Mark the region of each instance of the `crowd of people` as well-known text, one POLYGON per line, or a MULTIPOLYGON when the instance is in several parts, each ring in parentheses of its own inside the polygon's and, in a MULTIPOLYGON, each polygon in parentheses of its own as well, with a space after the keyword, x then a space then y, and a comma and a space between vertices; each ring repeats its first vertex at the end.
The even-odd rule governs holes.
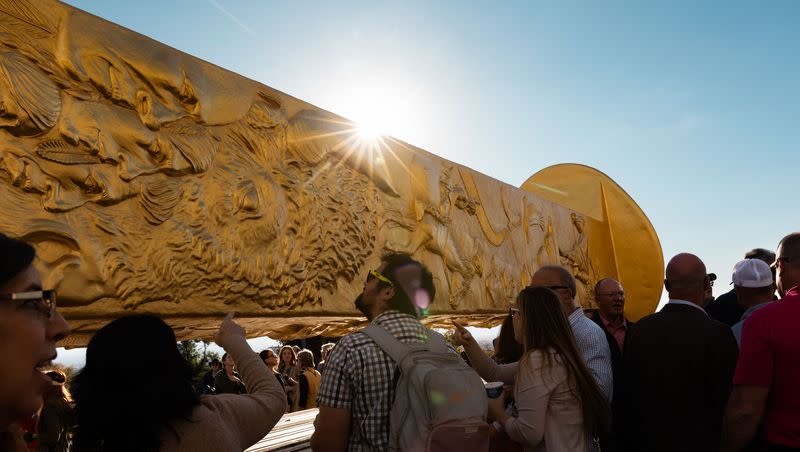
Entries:
POLYGON ((365 287, 354 303, 372 325, 323 347, 321 361, 315 365, 314 353, 286 346, 255 353, 245 341, 245 331, 228 314, 213 338, 225 351, 221 361, 211 361, 200 392, 194 385, 192 369, 178 351, 174 331, 156 315, 133 315, 116 319, 99 330, 88 343, 85 365, 66 388, 64 373, 45 372, 55 356, 57 342, 69 334, 69 326, 57 309, 55 292, 44 289, 33 265, 35 250, 27 243, 0 235, 0 351, 8 364, 0 369, 0 450, 115 451, 241 451, 263 438, 286 412, 319 407, 310 447, 316 451, 388 451, 404 447, 410 428, 418 428, 420 450, 589 451, 800 451, 800 271, 800 232, 782 238, 776 251, 754 249, 732 268, 732 291, 713 300, 709 296, 713 278, 699 257, 684 252, 673 257, 666 267, 664 285, 670 300, 660 311, 633 322, 625 317, 626 289, 614 278, 603 278, 593 287, 597 310, 586 312, 576 301, 576 282, 570 270, 553 264, 539 268, 511 305, 489 357, 466 328, 455 321, 449 350, 439 334, 419 322, 436 297, 432 273, 408 255, 395 253, 383 256, 379 267, 366 273, 365 287), (38 412, 38 437, 26 437, 24 424, 38 412), (408 372, 428 371, 409 381, 408 372), (456 398, 443 384, 462 391, 456 398), (459 359, 455 347, 462 347, 464 360, 459 359), (448 412, 449 419, 435 418, 440 412, 448 412), (409 423, 425 421, 421 429, 409 423))

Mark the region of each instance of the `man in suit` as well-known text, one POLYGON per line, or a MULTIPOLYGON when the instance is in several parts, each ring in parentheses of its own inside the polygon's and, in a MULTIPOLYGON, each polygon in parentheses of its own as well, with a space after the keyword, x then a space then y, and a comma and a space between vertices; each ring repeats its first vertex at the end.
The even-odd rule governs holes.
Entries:
MULTIPOLYGON (((612 278, 604 278, 597 282, 594 288, 595 300, 598 310, 594 312, 591 318, 603 331, 610 349, 613 378, 613 396, 611 402, 613 414, 613 424, 617 425, 620 419, 619 406, 617 402, 619 395, 619 389, 624 384, 621 373, 623 352, 628 336, 628 332, 635 324, 624 317, 625 293, 620 282, 612 278)), ((602 438, 602 450, 615 451, 620 449, 616 435, 610 435, 602 438)))
POLYGON ((624 316, 625 292, 620 282, 612 278, 604 278, 597 282, 594 288, 595 299, 598 310, 594 312, 591 318, 604 332, 610 349, 613 375, 615 384, 614 391, 616 395, 618 385, 620 368, 622 360, 622 354, 627 338, 627 331, 633 326, 633 322, 628 321, 624 316))
POLYGON ((704 310, 704 294, 710 283, 704 263, 696 256, 684 252, 672 258, 667 266, 664 284, 671 300, 661 311, 641 319, 629 333, 623 359, 624 384, 620 389, 623 440, 627 451, 718 451, 723 411, 730 391, 731 381, 736 364, 738 349, 730 327, 709 317, 704 310))

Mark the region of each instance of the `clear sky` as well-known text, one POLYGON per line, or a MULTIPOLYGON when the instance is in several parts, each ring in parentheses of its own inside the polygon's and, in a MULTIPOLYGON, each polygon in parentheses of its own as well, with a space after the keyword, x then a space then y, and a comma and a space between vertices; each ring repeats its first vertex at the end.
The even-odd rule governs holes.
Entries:
POLYGON ((750 247, 775 248, 781 236, 800 229, 800 212, 796 204, 800 128, 800 1, 750 2, 614 2, 312 1, 219 0, 110 2, 106 0, 66 0, 70 4, 338 114, 373 125, 388 134, 517 186, 537 171, 555 163, 572 162, 594 166, 614 179, 638 202, 657 230, 666 259, 682 250, 696 253, 719 277, 714 295, 727 291, 732 267, 750 247))

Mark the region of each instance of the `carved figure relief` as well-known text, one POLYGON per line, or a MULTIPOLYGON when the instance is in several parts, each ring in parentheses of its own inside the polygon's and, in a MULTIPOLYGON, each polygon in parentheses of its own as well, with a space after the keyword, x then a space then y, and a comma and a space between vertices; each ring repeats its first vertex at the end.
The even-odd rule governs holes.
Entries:
POLYGON ((582 215, 388 137, 379 147, 360 144, 351 123, 274 90, 174 50, 132 32, 54 1, 0 1, 0 209, 8 213, 0 219, 0 231, 34 242, 47 283, 58 290, 65 314, 81 329, 80 319, 106 319, 132 311, 155 312, 174 319, 209 317, 233 309, 248 317, 272 319, 261 333, 301 324, 292 334, 319 327, 317 319, 327 316, 345 319, 322 330, 329 334, 346 332, 358 316, 350 302, 361 289, 363 276, 384 250, 411 252, 435 273, 438 291, 434 312, 498 315, 539 266, 560 259, 586 288, 595 280, 582 215), (575 236, 569 246, 559 246, 559 237, 575 236))

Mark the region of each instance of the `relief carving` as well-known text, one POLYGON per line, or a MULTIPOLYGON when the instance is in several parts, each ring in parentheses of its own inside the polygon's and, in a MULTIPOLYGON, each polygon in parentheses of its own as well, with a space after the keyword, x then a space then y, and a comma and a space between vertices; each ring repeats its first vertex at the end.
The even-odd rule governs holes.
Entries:
POLYGON ((455 313, 475 324, 492 324, 538 266, 562 259, 586 288, 596 280, 582 215, 386 136, 379 145, 362 142, 348 121, 58 2, 0 1, 0 209, 8 213, 0 218, 0 230, 35 243, 46 284, 58 289, 64 312, 79 332, 88 334, 108 319, 130 312, 158 312, 180 329, 180 337, 202 337, 218 315, 232 309, 249 319, 248 332, 288 337, 315 334, 343 334, 361 322, 351 303, 367 271, 385 250, 409 252, 431 267, 439 288, 431 322, 455 313), (575 236, 568 246, 559 247, 559 237, 575 236))

